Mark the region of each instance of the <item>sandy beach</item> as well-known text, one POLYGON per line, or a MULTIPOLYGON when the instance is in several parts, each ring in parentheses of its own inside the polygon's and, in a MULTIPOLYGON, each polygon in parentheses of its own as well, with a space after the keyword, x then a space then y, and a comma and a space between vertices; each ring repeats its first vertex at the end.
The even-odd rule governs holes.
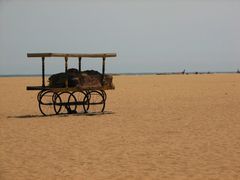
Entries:
POLYGON ((101 179, 179 179, 218 179, 227 180, 240 178, 240 74, 211 74, 209 75, 172 75, 162 76, 156 75, 134 76, 114 76, 115 90, 107 92, 108 96, 106 107, 106 114, 93 116, 81 115, 65 115, 45 117, 39 112, 36 97, 37 91, 26 91, 26 85, 41 85, 41 77, 0 77, 0 180, 57 179, 92 179, 96 180, 101 179))

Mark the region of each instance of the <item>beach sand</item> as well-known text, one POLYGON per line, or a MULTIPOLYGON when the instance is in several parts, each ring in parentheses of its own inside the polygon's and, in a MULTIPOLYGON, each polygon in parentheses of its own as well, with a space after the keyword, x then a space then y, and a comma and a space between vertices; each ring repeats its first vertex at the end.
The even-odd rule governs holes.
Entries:
POLYGON ((39 113, 36 97, 37 91, 26 91, 26 85, 41 85, 41 77, 28 77, 0 78, 0 180, 55 179, 139 179, 200 179, 240 179, 240 74, 211 74, 209 75, 177 75, 159 76, 155 75, 137 76, 114 76, 115 91, 107 91, 108 97, 106 107, 106 114, 93 116, 81 115, 65 115, 44 117, 39 113))

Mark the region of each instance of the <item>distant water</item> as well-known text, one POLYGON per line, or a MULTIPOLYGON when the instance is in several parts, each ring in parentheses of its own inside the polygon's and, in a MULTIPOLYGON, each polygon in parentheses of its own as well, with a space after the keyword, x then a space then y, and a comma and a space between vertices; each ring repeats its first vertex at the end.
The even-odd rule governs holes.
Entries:
MULTIPOLYGON (((34 77, 37 76, 35 77, 39 76, 43 76, 40 74, 10 74, 8 75, 0 75, 0 77, 34 77)), ((47 74, 46 76, 48 76, 47 74)))
MULTIPOLYGON (((139 75, 173 75, 182 74, 182 72, 146 72, 148 73, 144 72, 143 73, 139 72, 141 73, 109 73, 107 74, 118 75, 128 75, 132 76, 139 75)), ((1 75, 0 73, 0 77, 40 77, 43 75, 39 74, 17 74, 1 75)), ((233 74, 238 72, 228 71, 224 71, 222 72, 185 72, 185 74, 233 74)), ((45 76, 50 76, 53 74, 45 74, 45 76)))

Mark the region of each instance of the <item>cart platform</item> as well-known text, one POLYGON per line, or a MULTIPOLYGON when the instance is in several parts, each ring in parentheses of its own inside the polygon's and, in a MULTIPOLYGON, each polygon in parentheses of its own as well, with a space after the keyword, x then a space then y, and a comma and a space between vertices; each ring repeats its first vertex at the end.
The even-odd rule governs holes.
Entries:
POLYGON ((67 90, 70 91, 82 91, 97 90, 112 90, 116 88, 114 87, 92 87, 86 88, 72 87, 68 87, 67 89, 63 87, 64 88, 58 88, 47 86, 28 86, 27 85, 26 90, 46 90, 61 91, 67 90))

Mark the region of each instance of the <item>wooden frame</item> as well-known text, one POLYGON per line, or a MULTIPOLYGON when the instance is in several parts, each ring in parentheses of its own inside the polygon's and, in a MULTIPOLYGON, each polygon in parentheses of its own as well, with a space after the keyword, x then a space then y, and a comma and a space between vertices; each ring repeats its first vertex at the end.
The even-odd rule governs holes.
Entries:
POLYGON ((90 54, 70 53, 72 54, 66 53, 27 53, 27 57, 73 57, 90 58, 101 58, 106 57, 104 58, 109 57, 115 57, 117 56, 116 53, 98 53, 90 54))
POLYGON ((106 90, 114 89, 114 85, 109 85, 104 82, 105 74, 105 64, 106 58, 118 56, 114 53, 90 54, 75 54, 53 53, 28 53, 26 57, 33 58, 40 58, 42 62, 42 86, 27 86, 27 90, 40 90, 37 96, 38 104, 40 112, 44 115, 50 115, 62 113, 69 113, 67 114, 77 113, 77 106, 83 106, 84 113, 95 113, 104 112, 105 104, 107 97, 106 90), (66 79, 65 83, 65 87, 59 87, 45 86, 45 59, 49 57, 62 57, 65 62, 65 72, 67 77, 68 75, 68 58, 74 58, 78 59, 78 68, 80 73, 82 70, 81 62, 82 64, 82 58, 102 58, 102 74, 101 85, 98 87, 74 87, 68 86, 68 77, 66 79), (76 93, 80 93, 85 98, 81 99, 76 98, 76 93), (66 95, 69 97, 65 100, 60 96, 66 95), (90 107, 94 107, 91 111, 90 107), (91 97, 98 97, 96 99, 91 97))
MULTIPOLYGON (((42 87, 45 87, 45 58, 48 57, 63 57, 65 60, 65 71, 67 74, 68 66, 68 58, 78 58, 79 66, 79 72, 81 72, 81 66, 82 58, 102 58, 102 84, 104 84, 105 66, 105 62, 106 58, 111 57, 115 57, 118 55, 115 53, 104 53, 86 54, 69 54, 61 53, 27 53, 27 57, 32 58, 41 58, 42 60, 42 87)), ((66 81, 66 87, 68 87, 68 81, 66 81)), ((29 90, 32 89, 27 87, 28 91, 29 90)))

